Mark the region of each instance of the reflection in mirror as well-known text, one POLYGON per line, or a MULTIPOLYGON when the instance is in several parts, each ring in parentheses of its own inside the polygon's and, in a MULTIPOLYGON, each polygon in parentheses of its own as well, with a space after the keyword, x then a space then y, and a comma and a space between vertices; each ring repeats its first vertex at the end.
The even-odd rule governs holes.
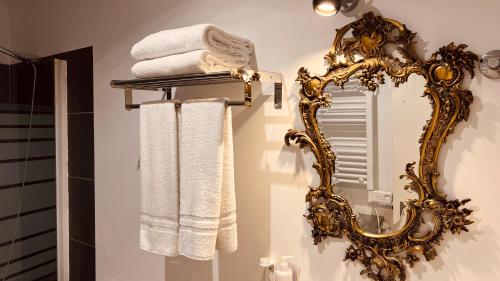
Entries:
POLYGON ((405 201, 418 198, 416 194, 403 188, 410 182, 405 179, 400 179, 406 164, 412 162, 419 163, 419 139, 426 121, 431 118, 432 108, 427 98, 422 96, 425 89, 425 79, 417 75, 410 75, 408 82, 396 88, 387 76, 384 83, 374 92, 368 91, 357 81, 350 81, 341 89, 331 83, 323 91, 331 96, 331 108, 321 108, 317 114, 319 126, 325 137, 331 144, 336 157, 335 169, 333 182, 335 183, 334 192, 347 198, 358 218, 358 224, 367 232, 378 234, 390 233, 402 228, 405 220, 405 201))

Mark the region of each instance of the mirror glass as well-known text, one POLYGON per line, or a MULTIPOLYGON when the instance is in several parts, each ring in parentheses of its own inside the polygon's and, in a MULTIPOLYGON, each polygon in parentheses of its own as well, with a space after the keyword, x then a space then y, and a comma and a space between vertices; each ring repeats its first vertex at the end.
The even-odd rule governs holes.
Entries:
POLYGON ((380 84, 378 89, 374 92, 369 91, 357 81, 352 79, 341 88, 329 83, 323 91, 331 96, 331 108, 321 108, 316 115, 320 129, 331 145, 336 157, 336 163, 333 182, 336 182, 334 192, 347 198, 358 218, 358 224, 367 232, 378 234, 391 233, 403 227, 406 213, 405 200, 418 198, 415 192, 403 189, 410 182, 399 177, 404 174, 406 163, 416 162, 415 171, 418 175, 419 151, 419 139, 422 135, 424 123, 432 116, 432 108, 427 97, 422 97, 425 89, 425 79, 418 75, 411 75, 406 83, 396 88, 389 78, 385 76, 385 84, 380 84))

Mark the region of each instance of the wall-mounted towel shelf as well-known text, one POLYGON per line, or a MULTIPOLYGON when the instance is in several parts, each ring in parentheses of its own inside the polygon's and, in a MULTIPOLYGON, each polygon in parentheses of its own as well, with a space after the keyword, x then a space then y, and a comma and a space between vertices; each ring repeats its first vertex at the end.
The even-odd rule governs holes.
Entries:
POLYGON ((132 94, 132 90, 142 90, 163 91, 167 99, 171 99, 171 88, 175 87, 199 85, 234 83, 244 82, 244 101, 229 101, 228 106, 244 106, 248 108, 251 106, 252 98, 252 87, 251 82, 255 81, 270 82, 274 82, 274 107, 279 110, 282 106, 282 74, 271 72, 258 72, 249 70, 234 69, 230 71, 205 74, 194 74, 142 79, 124 80, 112 80, 110 83, 111 87, 116 88, 124 89, 125 101, 125 108, 128 110, 139 108, 141 105, 133 103, 132 94))

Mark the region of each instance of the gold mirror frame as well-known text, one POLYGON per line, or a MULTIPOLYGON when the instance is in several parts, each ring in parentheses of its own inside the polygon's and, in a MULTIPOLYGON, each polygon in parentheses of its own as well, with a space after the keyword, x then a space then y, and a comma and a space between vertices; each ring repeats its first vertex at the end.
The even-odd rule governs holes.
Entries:
POLYGON ((290 129, 285 137, 286 145, 293 141, 303 148, 308 146, 318 160, 312 165, 321 177, 319 186, 311 187, 306 197, 309 213, 305 216, 313 225, 312 236, 316 245, 327 237, 341 238, 346 237, 353 243, 346 251, 345 260, 358 261, 366 268, 360 273, 378 281, 406 280, 405 263, 412 267, 420 258, 417 254, 422 254, 428 262, 437 256, 436 248, 446 230, 456 234, 467 230, 467 226, 473 222, 467 218, 472 211, 462 206, 471 200, 448 200, 446 194, 439 191, 437 178, 440 148, 459 122, 467 120, 473 97, 471 91, 461 89, 465 70, 474 78, 474 69, 478 56, 469 51, 465 51, 466 45, 452 43, 441 48, 427 60, 419 58, 415 51, 415 33, 408 30, 404 24, 369 12, 359 19, 339 29, 330 51, 325 57, 329 64, 327 72, 324 76, 311 76, 305 68, 299 69, 297 81, 301 82, 299 109, 306 130, 290 129), (389 234, 369 234, 360 227, 349 203, 345 198, 333 192, 332 178, 334 174, 335 156, 329 143, 319 129, 316 114, 319 107, 329 107, 330 97, 322 91, 330 81, 341 88, 350 78, 356 78, 369 90, 373 91, 384 82, 384 72, 393 81, 396 87, 405 82, 413 72, 427 79, 423 96, 427 96, 433 109, 431 118, 424 124, 420 145, 420 155, 418 175, 414 171, 415 162, 406 165, 406 174, 401 176, 412 182, 404 187, 418 193, 418 199, 405 201, 408 211, 405 225, 397 231, 389 234), (434 230, 417 237, 420 225, 424 223, 424 212, 432 216, 434 230), (402 59, 388 53, 389 45, 395 47, 402 59), (352 37, 345 38, 348 31, 352 31, 352 37))

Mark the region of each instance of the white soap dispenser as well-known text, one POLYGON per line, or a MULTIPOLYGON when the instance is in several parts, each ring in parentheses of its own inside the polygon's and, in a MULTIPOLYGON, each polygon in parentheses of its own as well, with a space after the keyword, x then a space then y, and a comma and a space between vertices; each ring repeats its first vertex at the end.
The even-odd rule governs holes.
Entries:
POLYGON ((299 281, 300 269, 295 261, 294 257, 292 256, 282 256, 281 259, 287 262, 288 262, 288 266, 290 267, 293 273, 293 281, 299 281))
POLYGON ((294 270, 290 263, 289 262, 290 257, 288 256, 286 257, 281 257, 279 262, 275 268, 274 277, 275 275, 275 281, 294 281, 294 270))

